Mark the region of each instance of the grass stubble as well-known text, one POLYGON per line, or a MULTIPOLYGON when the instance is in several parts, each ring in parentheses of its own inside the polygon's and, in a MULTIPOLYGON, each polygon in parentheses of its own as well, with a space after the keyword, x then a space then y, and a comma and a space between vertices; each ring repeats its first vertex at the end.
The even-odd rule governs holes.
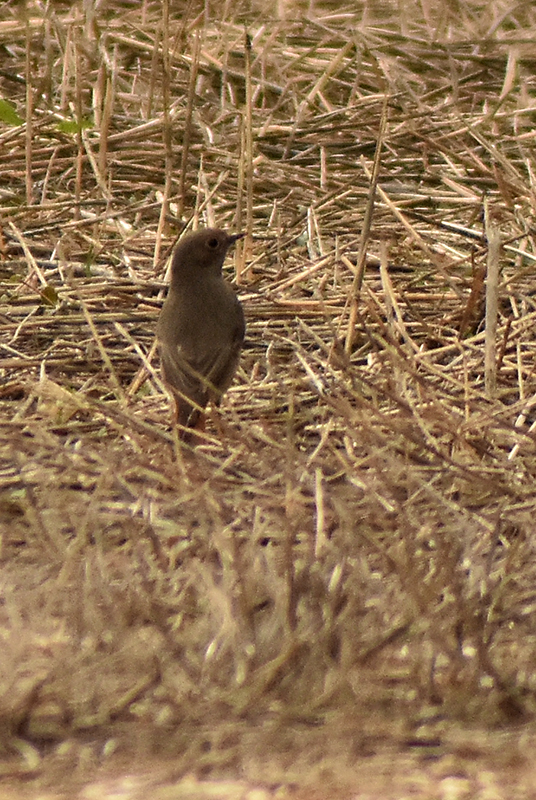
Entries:
POLYGON ((0 691, 0 771, 7 779, 80 783, 110 765, 173 764, 174 778, 242 776, 265 785, 368 785, 385 796, 396 786, 419 788, 426 773, 432 785, 455 776, 477 794, 491 769, 528 787, 535 706, 535 453, 532 410, 535 404, 534 209, 534 10, 530 4, 485 3, 317 5, 280 4, 269 19, 256 5, 163 3, 5 3, 0 13, 1 95, 15 104, 22 124, 0 124, 0 248, 2 379, 0 390, 0 517, 2 572, 0 691), (249 330, 237 381, 208 425, 206 443, 190 453, 169 429, 169 412, 154 350, 154 327, 165 289, 166 261, 182 229, 207 224, 247 231, 234 267, 249 330))

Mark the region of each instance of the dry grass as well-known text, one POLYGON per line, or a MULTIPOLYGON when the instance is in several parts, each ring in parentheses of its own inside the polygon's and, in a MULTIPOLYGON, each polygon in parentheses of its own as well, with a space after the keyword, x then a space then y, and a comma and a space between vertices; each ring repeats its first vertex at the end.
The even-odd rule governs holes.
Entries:
POLYGON ((175 774, 246 775, 269 782, 351 782, 356 760, 402 751, 418 764, 429 758, 472 780, 468 762, 484 756, 503 768, 524 757, 536 707, 536 552, 534 547, 536 358, 534 141, 536 12, 532 4, 507 2, 312 4, 281 3, 272 11, 228 0, 216 14, 209 3, 27 3, 4 2, 0 14, 0 95, 12 102, 25 124, 0 123, 0 277, 1 281, 0 506, 2 572, 0 710, 4 773, 32 777, 69 772, 80 781, 101 764, 173 758, 175 774), (199 223, 249 231, 234 264, 249 327, 239 377, 195 454, 180 446, 172 430, 153 345, 168 256, 182 228, 199 223), (510 734, 497 745, 490 731, 522 723, 525 739, 510 734))

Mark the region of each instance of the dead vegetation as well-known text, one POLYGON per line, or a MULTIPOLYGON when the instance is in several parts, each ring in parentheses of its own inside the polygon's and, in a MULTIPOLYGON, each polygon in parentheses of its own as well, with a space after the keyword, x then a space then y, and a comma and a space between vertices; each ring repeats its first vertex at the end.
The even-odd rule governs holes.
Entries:
POLYGON ((416 760, 454 758, 452 770, 467 774, 467 745, 455 738, 470 725, 472 756, 492 753, 497 767, 524 755, 515 736, 499 757, 484 731, 521 722, 528 738, 536 705, 534 513, 536 509, 534 231, 535 10, 531 4, 467 3, 281 5, 272 11, 229 1, 217 13, 209 3, 4 3, 0 12, 1 95, 20 116, 0 123, 0 277, 1 281, 0 498, 2 577, 0 692, 1 743, 6 774, 40 775, 47 760, 79 779, 107 760, 173 756, 176 774, 245 774, 269 781, 349 780, 358 759, 403 750, 416 760), (168 256, 183 228, 208 223, 250 233, 235 265, 249 329, 239 376, 194 456, 173 435, 153 345, 168 256), (370 191, 375 151, 380 155, 377 193, 370 191))

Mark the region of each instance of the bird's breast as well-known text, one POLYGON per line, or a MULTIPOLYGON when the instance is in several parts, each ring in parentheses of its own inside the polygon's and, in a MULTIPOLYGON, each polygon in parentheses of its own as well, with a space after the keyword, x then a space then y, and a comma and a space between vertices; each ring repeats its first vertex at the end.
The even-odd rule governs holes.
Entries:
POLYGON ((243 319, 242 309, 234 292, 230 286, 221 279, 196 286, 172 286, 164 304, 157 327, 157 337, 168 346, 177 346, 195 356, 210 348, 221 346, 236 336, 236 329, 243 319))

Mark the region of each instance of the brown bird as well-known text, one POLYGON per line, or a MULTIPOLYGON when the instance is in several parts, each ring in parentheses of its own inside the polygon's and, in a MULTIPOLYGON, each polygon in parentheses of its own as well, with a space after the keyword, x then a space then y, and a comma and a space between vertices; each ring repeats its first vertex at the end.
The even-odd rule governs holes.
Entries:
MULTIPOLYGON (((218 405, 225 390, 230 386, 238 365, 245 332, 245 323, 242 307, 234 291, 222 277, 222 268, 228 248, 245 234, 230 235, 221 229, 207 228, 185 236, 179 243, 172 259, 170 287, 157 324, 156 333, 159 347, 163 376, 175 402, 175 421, 186 428, 202 428, 204 423, 203 411, 210 399, 218 405)), ((183 430, 182 437, 187 440, 192 437, 183 430)))

